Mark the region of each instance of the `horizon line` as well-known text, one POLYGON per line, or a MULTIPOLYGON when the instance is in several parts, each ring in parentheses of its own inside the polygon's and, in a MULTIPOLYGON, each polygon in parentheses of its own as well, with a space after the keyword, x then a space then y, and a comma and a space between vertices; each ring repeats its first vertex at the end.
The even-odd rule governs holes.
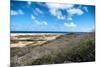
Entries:
MULTIPOLYGON (((10 33, 69 33, 72 32, 72 33, 75 33, 75 31, 10 31, 10 33)), ((83 31, 81 32, 81 31, 79 33, 82 33, 83 32, 84 33, 84 32, 93 32, 93 31, 83 31)), ((77 31, 77 32, 79 32, 77 31)))

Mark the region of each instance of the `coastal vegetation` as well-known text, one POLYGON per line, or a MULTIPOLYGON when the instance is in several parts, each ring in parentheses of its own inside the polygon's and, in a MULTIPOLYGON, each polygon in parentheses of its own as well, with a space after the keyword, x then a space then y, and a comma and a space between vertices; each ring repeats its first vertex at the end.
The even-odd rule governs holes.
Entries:
POLYGON ((78 34, 77 34, 72 33, 70 34, 67 35, 67 34, 59 36, 59 37, 52 40, 46 41, 47 42, 40 44, 42 45, 38 45, 32 46, 34 45, 29 45, 22 47, 11 47, 11 65, 14 66, 32 65, 50 64, 66 63, 79 62, 90 62, 95 61, 95 33, 78 34))

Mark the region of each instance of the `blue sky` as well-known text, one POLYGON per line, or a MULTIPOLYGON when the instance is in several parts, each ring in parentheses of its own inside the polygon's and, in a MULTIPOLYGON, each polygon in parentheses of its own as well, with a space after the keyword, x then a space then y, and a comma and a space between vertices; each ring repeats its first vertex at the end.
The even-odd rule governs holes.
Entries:
POLYGON ((68 4, 56 3, 40 2, 23 1, 11 1, 11 14, 10 12, 11 16, 11 31, 51 31, 68 32, 88 32, 92 31, 95 27, 95 6, 84 5, 68 4))

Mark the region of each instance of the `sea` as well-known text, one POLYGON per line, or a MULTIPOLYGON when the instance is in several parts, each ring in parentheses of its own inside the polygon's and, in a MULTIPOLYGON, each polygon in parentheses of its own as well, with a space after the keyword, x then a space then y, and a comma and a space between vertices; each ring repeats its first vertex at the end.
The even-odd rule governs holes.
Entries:
POLYGON ((10 34, 11 32, 11 36, 22 35, 42 35, 46 34, 47 36, 47 34, 52 35, 63 35, 68 33, 69 32, 64 32, 52 31, 11 31, 10 34))
POLYGON ((83 34, 90 33, 88 32, 71 32, 59 31, 11 31, 10 34, 11 32, 11 36, 22 35, 41 35, 46 34, 55 35, 53 34, 60 35, 64 35, 70 33, 75 33, 83 35, 83 34))

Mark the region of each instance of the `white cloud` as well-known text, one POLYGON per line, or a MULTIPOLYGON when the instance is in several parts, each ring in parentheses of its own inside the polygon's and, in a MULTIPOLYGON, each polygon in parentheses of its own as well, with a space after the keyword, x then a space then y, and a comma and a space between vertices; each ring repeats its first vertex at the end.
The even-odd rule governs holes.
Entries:
POLYGON ((34 21, 36 21, 34 22, 40 26, 44 26, 48 25, 46 21, 41 21, 41 22, 35 19, 34 21))
POLYGON ((35 20, 37 18, 33 15, 31 15, 32 20, 35 20))
POLYGON ((50 13, 54 16, 55 16, 59 19, 65 19, 65 16, 63 16, 61 11, 54 9, 50 9, 50 13))
MULTIPOLYGON (((80 8, 82 7, 75 8, 73 4, 65 4, 55 3, 57 4, 53 3, 46 3, 46 5, 49 9, 49 11, 51 14, 51 15, 55 16, 59 19, 65 19, 66 17, 65 15, 64 17, 61 11, 62 10, 66 10, 66 11, 68 14, 67 19, 68 21, 72 21, 73 20, 72 16, 77 15, 83 15, 84 13, 84 11, 80 8)), ((82 8, 86 11, 88 11, 88 9, 86 7, 82 8)))
POLYGON ((26 3, 30 6, 32 3, 33 2, 29 1, 26 3))
POLYGON ((56 16, 57 14, 57 10, 55 9, 49 9, 49 11, 52 15, 56 16))
POLYGON ((43 26, 49 25, 48 24, 46 21, 41 21, 37 20, 35 16, 33 15, 31 15, 32 20, 38 25, 43 26))
POLYGON ((31 15, 31 19, 37 24, 40 25, 41 23, 42 22, 38 21, 34 15, 31 15))
POLYGON ((38 15, 38 13, 34 10, 33 11, 33 15, 34 13, 37 17, 38 15))
POLYGON ((68 23, 67 24, 65 21, 64 26, 71 28, 74 28, 78 26, 76 24, 72 22, 68 23))
POLYGON ((48 25, 46 21, 42 21, 42 22, 44 25, 48 25))
POLYGON ((62 13, 60 10, 56 9, 52 8, 54 9, 50 9, 49 11, 51 14, 52 15, 58 18, 59 19, 65 19, 65 15, 64 17, 62 13))
POLYGON ((33 13, 37 16, 44 13, 43 12, 43 11, 38 8, 35 8, 33 11, 33 13))
POLYGON ((88 11, 88 7, 83 7, 83 8, 87 13, 88 11))
POLYGON ((81 9, 77 8, 70 8, 72 9, 68 9, 67 11, 69 15, 76 15, 74 14, 78 15, 82 15, 84 13, 81 9))
POLYGON ((49 7, 48 8, 52 9, 50 8, 56 9, 60 9, 58 8, 62 9, 61 8, 63 9, 64 5, 63 4, 53 3, 47 3, 45 4, 49 7))
POLYGON ((18 12, 13 10, 11 10, 11 15, 18 15, 18 12))
POLYGON ((61 15, 58 15, 57 18, 62 20, 65 19, 65 16, 61 15))
POLYGON ((12 16, 19 15, 23 15, 25 13, 23 11, 19 9, 18 11, 12 10, 11 9, 11 14, 12 16))
POLYGON ((25 13, 23 11, 19 9, 18 12, 21 16, 22 15, 25 13))
POLYGON ((35 8, 35 12, 36 11, 41 14, 43 14, 43 13, 39 8, 35 8))
POLYGON ((40 25, 41 23, 37 20, 35 19, 34 21, 35 23, 40 25))
POLYGON ((68 21, 72 21, 72 17, 68 16, 67 19, 68 21))
POLYGON ((73 8, 75 6, 72 4, 67 4, 66 7, 68 9, 73 8))
MULTIPOLYGON (((75 15, 83 15, 84 13, 84 12, 79 5, 78 9, 77 7, 76 9, 73 5, 71 8, 67 9, 66 10, 68 14, 67 20, 70 21, 74 20, 73 19, 72 17, 75 15)), ((84 9, 88 11, 88 9, 84 8, 84 9)))
POLYGON ((66 4, 54 3, 46 3, 46 4, 48 7, 49 8, 62 9, 66 9, 71 8, 75 5, 70 4, 66 4))
MULTIPOLYGON (((55 16, 59 19, 65 19, 65 15, 64 17, 61 11, 62 10, 66 10, 70 17, 66 18, 69 20, 72 20, 72 16, 76 14, 77 15, 81 15, 85 13, 79 8, 75 8, 73 4, 61 4, 55 3, 57 4, 53 3, 46 3, 47 7, 49 8, 49 12, 54 16, 55 16)), ((86 8, 85 7, 85 9, 86 9, 86 8)))
POLYGON ((65 19, 65 16, 61 14, 63 13, 60 11, 55 12, 58 14, 56 15, 58 19, 65 19))
POLYGON ((46 3, 46 5, 49 9, 49 11, 51 14, 52 15, 58 18, 59 19, 63 19, 61 20, 65 19, 65 15, 64 17, 61 11, 61 9, 65 9, 67 7, 63 4, 59 4, 55 3, 57 4, 53 3, 46 3))

